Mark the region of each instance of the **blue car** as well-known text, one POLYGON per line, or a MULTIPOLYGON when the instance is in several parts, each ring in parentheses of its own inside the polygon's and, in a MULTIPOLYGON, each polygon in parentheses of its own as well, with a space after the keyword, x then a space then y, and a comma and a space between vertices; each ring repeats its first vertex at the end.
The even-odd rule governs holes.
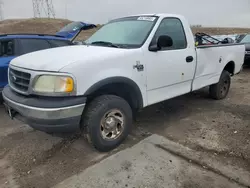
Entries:
POLYGON ((81 22, 74 22, 67 25, 62 29, 54 35, 36 34, 10 34, 0 35, 0 94, 4 87, 8 84, 8 78, 7 76, 8 66, 11 60, 18 56, 32 52, 45 49, 64 46, 73 45, 73 41, 78 35, 82 30, 90 29, 96 27, 94 24, 89 24, 81 22))

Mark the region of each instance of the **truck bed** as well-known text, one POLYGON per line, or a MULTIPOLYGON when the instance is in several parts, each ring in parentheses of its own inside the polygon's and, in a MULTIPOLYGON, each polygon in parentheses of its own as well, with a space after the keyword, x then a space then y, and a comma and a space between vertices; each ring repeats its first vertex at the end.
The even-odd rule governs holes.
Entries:
POLYGON ((234 75, 235 74, 239 73, 244 62, 245 46, 241 44, 229 43, 231 44, 227 44, 207 45, 197 46, 196 50, 197 56, 197 61, 196 70, 192 87, 192 90, 196 90, 201 88, 218 82, 222 71, 228 63, 231 63, 233 67, 232 66, 234 75))

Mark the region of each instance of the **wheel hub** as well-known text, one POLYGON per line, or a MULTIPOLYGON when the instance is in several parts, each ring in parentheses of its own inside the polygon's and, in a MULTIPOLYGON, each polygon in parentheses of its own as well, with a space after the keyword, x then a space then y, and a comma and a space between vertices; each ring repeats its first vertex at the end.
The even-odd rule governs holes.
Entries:
POLYGON ((116 126, 116 122, 115 118, 111 116, 112 117, 107 117, 105 121, 105 127, 104 128, 108 130, 113 130, 116 126))
POLYGON ((119 110, 118 109, 115 109, 108 111, 103 117, 101 121, 100 131, 101 131, 102 138, 106 140, 114 140, 118 138, 123 132, 124 128, 124 117, 123 113, 119 110))

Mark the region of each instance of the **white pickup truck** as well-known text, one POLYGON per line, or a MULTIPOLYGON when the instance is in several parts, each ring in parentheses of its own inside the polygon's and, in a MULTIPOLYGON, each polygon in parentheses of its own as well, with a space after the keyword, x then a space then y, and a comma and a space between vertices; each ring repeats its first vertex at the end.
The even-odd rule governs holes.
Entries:
POLYGON ((147 14, 143 15, 136 15, 115 19, 104 25, 81 45, 62 47, 35 52, 18 57, 11 61, 9 68, 9 85, 4 88, 3 93, 4 102, 9 115, 25 122, 33 128, 46 132, 82 130, 96 149, 100 151, 109 151, 118 146, 127 136, 132 128, 133 118, 137 111, 147 106, 209 86, 211 97, 215 99, 222 99, 227 96, 230 86, 231 76, 240 72, 244 60, 245 46, 238 44, 225 44, 196 46, 194 38, 189 24, 185 18, 179 15, 165 14, 147 14))

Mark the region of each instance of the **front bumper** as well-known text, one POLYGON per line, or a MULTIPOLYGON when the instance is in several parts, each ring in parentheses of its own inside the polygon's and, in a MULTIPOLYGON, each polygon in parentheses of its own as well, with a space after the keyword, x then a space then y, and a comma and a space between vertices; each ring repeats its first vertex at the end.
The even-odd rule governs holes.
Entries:
POLYGON ((76 131, 80 129, 80 122, 83 111, 85 106, 86 98, 84 97, 44 97, 24 96, 17 93, 13 91, 7 86, 3 90, 2 94, 5 106, 10 116, 22 121, 26 123, 35 129, 47 132, 67 132, 76 131))

